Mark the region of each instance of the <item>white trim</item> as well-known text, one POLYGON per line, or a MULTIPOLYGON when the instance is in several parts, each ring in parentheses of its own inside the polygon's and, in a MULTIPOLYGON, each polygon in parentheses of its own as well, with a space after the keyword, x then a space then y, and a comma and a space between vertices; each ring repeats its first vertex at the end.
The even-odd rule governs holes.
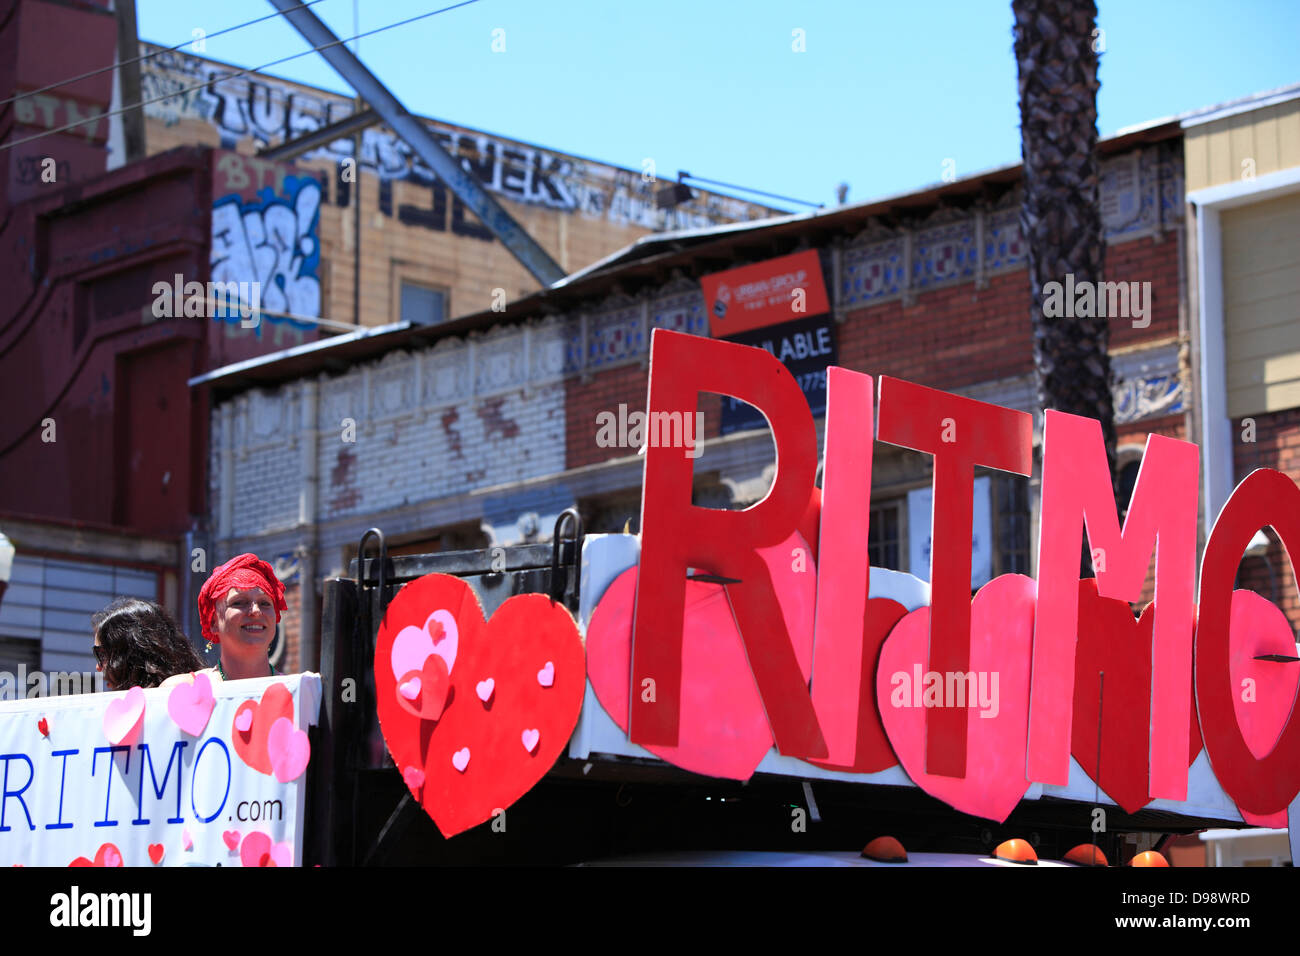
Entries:
POLYGON ((1220 210, 1257 202, 1300 189, 1300 166, 1295 166, 1251 178, 1203 188, 1187 194, 1186 200, 1200 208, 1215 207, 1220 210))
POLYGON ((1202 414, 1202 490, 1204 525, 1207 534, 1232 491, 1234 483, 1232 428, 1227 409, 1221 230, 1220 217, 1222 210, 1264 201, 1284 194, 1300 191, 1300 167, 1293 167, 1248 180, 1236 181, 1206 188, 1187 194, 1186 199, 1197 207, 1197 244, 1199 345, 1201 362, 1200 391, 1202 414))
POLYGON ((1185 129, 1244 113, 1258 110, 1300 98, 1300 87, 1292 85, 1272 91, 1268 91, 1237 101, 1215 107, 1207 107, 1184 114, 1180 120, 1181 127, 1185 129))
POLYGON ((1203 831, 1198 835, 1201 840, 1205 842, 1221 840, 1232 840, 1244 838, 1283 836, 1288 834, 1288 828, 1244 828, 1240 829, 1211 829, 1203 831))

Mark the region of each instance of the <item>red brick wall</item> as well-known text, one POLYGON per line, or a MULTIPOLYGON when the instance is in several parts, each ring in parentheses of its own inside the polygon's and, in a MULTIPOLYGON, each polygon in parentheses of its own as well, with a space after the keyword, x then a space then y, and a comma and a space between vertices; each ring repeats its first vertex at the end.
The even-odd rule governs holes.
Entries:
MULTIPOLYGON (((1280 412, 1255 415, 1255 442, 1242 441, 1242 420, 1233 421, 1234 459, 1235 478, 1238 482, 1257 468, 1272 468, 1283 472, 1296 481, 1300 481, 1300 408, 1280 412)), ((1272 542, 1266 553, 1268 561, 1261 558, 1243 558, 1239 570, 1238 587, 1250 589, 1273 601, 1286 612, 1293 629, 1300 629, 1300 601, 1295 578, 1284 548, 1271 533, 1272 542)))
MULTIPOLYGON (((648 374, 638 363, 593 374, 588 382, 573 378, 566 380, 566 467, 573 468, 633 454, 638 450, 633 448, 601 447, 597 445, 597 414, 607 411, 618 417, 620 404, 626 404, 628 413, 637 410, 646 411, 648 374)), ((714 395, 702 395, 698 407, 705 415, 705 438, 713 438, 719 435, 721 399, 714 395)))
POLYGON ((1176 336, 1178 329, 1179 284, 1178 244, 1173 234, 1166 234, 1159 242, 1149 238, 1108 246, 1106 253, 1105 281, 1151 282, 1150 326, 1143 329, 1133 328, 1132 319, 1116 318, 1111 325, 1111 348, 1122 348, 1153 339, 1176 336))
POLYGON ((890 375, 933 388, 948 389, 1025 374, 1032 370, 1028 277, 1024 269, 993 278, 987 289, 976 291, 972 282, 920 294, 910 307, 897 300, 848 313, 846 321, 838 327, 838 357, 840 366, 875 375, 890 375))
POLYGON ((1187 440, 1186 429, 1186 422, 1183 411, 1159 418, 1145 419, 1141 421, 1117 427, 1117 446, 1130 445, 1145 446, 1148 434, 1157 434, 1181 440, 1187 440))

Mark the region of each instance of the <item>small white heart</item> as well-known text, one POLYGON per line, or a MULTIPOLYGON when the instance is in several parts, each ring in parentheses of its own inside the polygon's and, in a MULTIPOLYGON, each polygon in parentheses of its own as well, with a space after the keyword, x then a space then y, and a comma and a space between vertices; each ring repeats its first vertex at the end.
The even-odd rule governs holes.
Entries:
POLYGON ((524 748, 527 752, 532 753, 537 747, 540 736, 539 730, 535 729, 525 729, 522 733, 521 737, 524 748))
POLYGON ((453 754, 452 759, 453 767, 463 773, 470 759, 470 751, 468 747, 464 747, 453 754))
POLYGON ((553 662, 547 661, 544 667, 538 671, 537 678, 540 685, 544 687, 549 687, 553 685, 554 679, 554 667, 553 662))
POLYGON ((399 685, 399 693, 406 699, 412 701, 416 700, 420 695, 422 687, 422 681, 420 677, 413 677, 399 685))
POLYGON ((480 700, 485 703, 489 701, 494 692, 494 678, 489 678, 485 680, 478 682, 476 686, 476 693, 480 700))

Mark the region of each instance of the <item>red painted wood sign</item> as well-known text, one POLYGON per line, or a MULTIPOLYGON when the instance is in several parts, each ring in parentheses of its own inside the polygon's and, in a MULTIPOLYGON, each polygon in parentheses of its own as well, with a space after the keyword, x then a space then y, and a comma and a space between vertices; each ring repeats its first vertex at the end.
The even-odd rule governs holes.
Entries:
POLYGON ((684 751, 694 771, 736 777, 736 754, 699 746, 707 725, 730 722, 741 691, 709 694, 711 687, 737 685, 737 675, 691 664, 711 632, 686 576, 689 568, 736 580, 723 586, 770 733, 780 753, 841 769, 873 771, 899 762, 917 785, 965 811, 1003 820, 1032 782, 1066 785, 1072 752, 1085 769, 1096 769, 1099 699, 1112 709, 1101 717, 1102 787, 1129 810, 1155 799, 1186 800, 1189 768, 1203 741, 1216 779, 1244 814, 1284 812, 1300 788, 1300 737, 1294 666, 1256 661, 1262 654, 1295 653, 1284 615, 1260 596, 1232 590, 1237 566, 1251 536, 1266 525, 1278 531, 1294 569, 1300 564, 1300 486, 1278 471, 1258 469, 1239 484, 1213 526, 1203 557, 1199 596, 1195 594, 1199 453, 1193 443, 1150 435, 1124 527, 1119 524, 1098 422, 1050 410, 1045 415, 1037 580, 1007 574, 969 595, 974 467, 1031 474, 1031 415, 889 378, 830 368, 823 492, 813 487, 817 461, 814 421, 791 375, 766 351, 657 329, 652 340, 648 413, 695 414, 700 391, 734 396, 762 410, 775 441, 777 469, 769 495, 743 512, 692 505, 693 458, 672 447, 649 447, 645 454, 640 565, 634 577, 616 583, 594 615, 588 656, 599 657, 615 603, 632 603, 630 659, 614 716, 632 740, 669 759, 684 751), (931 454, 934 496, 931 605, 904 615, 896 602, 869 598, 867 547, 873 439, 931 454), (816 604, 810 675, 804 633, 791 633, 769 551, 802 531, 816 558, 816 604), (1153 551, 1156 559, 1156 599, 1136 621, 1125 602, 1139 602, 1153 551), (1081 586, 1077 569, 1085 532, 1097 577, 1081 586), (1099 671, 1105 670, 1108 693, 1096 698, 1099 671))

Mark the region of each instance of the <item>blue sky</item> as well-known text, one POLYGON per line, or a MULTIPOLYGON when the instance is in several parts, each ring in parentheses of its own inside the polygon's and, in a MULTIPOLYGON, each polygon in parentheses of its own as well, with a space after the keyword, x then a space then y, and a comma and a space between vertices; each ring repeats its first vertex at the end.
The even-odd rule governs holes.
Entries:
MULTIPOLYGON (((1020 160, 1010 0, 883 1, 873 0, 657 0, 480 0, 472 4, 360 41, 361 58, 414 112, 639 170, 650 157, 662 179, 679 171, 817 202, 833 203, 836 183, 848 182, 851 201, 910 191, 941 180, 947 159, 958 177, 1020 160), (802 30, 804 52, 794 52, 795 30, 802 30)), ((1104 137, 1124 127, 1300 81, 1300 3, 1295 0, 1102 0, 1098 21, 1106 43, 1100 67, 1099 128, 1104 137)), ((169 46, 273 11, 267 0, 137 0, 140 36, 169 46)), ((272 20, 207 41, 206 56, 251 68, 308 47, 289 25, 272 20)), ((340 37, 353 34, 354 8, 364 31, 445 6, 455 0, 322 0, 312 8, 340 37)), ((346 85, 318 55, 309 55, 272 69, 270 73, 346 92, 346 85)))

